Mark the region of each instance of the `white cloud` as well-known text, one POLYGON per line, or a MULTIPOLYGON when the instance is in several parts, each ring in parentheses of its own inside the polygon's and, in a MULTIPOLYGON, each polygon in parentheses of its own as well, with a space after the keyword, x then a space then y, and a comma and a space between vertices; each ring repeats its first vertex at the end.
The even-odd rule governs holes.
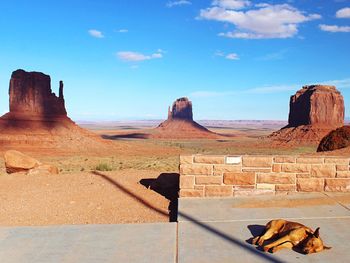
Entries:
POLYGON ((220 33, 219 36, 234 38, 259 39, 268 38, 287 38, 295 36, 298 32, 298 24, 321 18, 321 16, 317 14, 306 14, 288 4, 270 5, 272 4, 264 4, 246 11, 239 11, 226 8, 220 6, 216 6, 200 10, 199 18, 209 20, 213 20, 233 24, 235 27, 235 31, 231 32, 220 33))
POLYGON ((128 31, 128 29, 120 29, 116 32, 123 33, 127 33, 128 31))
POLYGON ((250 1, 242 0, 214 0, 212 3, 212 5, 217 6, 228 9, 241 9, 251 5, 251 3, 250 1))
POLYGON ((187 5, 191 5, 192 3, 190 1, 186 0, 180 0, 176 1, 170 1, 165 5, 169 8, 177 6, 187 5))
POLYGON ((145 55, 141 53, 129 51, 121 51, 116 53, 117 57, 121 60, 129 62, 137 62, 154 59, 158 59, 163 57, 164 56, 160 53, 154 53, 150 55, 145 55))
POLYGON ((263 61, 267 61, 280 60, 285 58, 285 54, 289 51, 286 49, 285 49, 271 53, 269 53, 260 57, 256 58, 258 60, 263 61))
POLYGON ((95 29, 91 29, 87 32, 93 37, 98 38, 104 38, 104 36, 102 32, 95 29))
POLYGON ((229 60, 239 60, 239 56, 235 53, 230 53, 226 55, 225 58, 229 60))
POLYGON ((321 30, 329 32, 334 32, 332 33, 339 32, 350 32, 350 26, 344 26, 330 25, 320 24, 319 27, 321 30))
POLYGON ((336 17, 339 18, 350 18, 350 8, 348 7, 344 8, 343 8, 337 11, 336 13, 336 17))

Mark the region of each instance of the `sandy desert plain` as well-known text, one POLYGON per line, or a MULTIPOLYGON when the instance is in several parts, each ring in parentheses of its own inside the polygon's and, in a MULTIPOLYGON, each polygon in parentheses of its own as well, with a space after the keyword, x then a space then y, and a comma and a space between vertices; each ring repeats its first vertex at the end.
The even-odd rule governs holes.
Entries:
MULTIPOLYGON (((2 161, 0 169, 0 225, 48 225, 71 224, 103 224, 126 223, 163 222, 169 221, 169 208, 174 213, 177 189, 178 185, 179 159, 179 154, 227 154, 231 155, 252 154, 316 154, 316 145, 303 145, 293 146, 281 144, 271 145, 271 141, 263 138, 287 124, 283 121, 200 121, 199 123, 211 130, 224 136, 214 139, 191 139, 181 140, 159 139, 147 139, 145 135, 153 133, 160 120, 148 121, 88 122, 77 122, 81 127, 85 128, 102 137, 108 146, 94 151, 90 149, 75 151, 63 148, 59 150, 49 147, 33 147, 33 145, 17 144, 15 148, 46 163, 52 164, 58 167, 61 172, 57 175, 46 175, 42 176, 30 175, 25 176, 19 173, 8 175, 2 161), (149 184, 160 185, 160 189, 150 189, 149 184)), ((7 149, 14 147, 0 147, 2 156, 7 149)), ((334 151, 330 153, 336 155, 334 151)))

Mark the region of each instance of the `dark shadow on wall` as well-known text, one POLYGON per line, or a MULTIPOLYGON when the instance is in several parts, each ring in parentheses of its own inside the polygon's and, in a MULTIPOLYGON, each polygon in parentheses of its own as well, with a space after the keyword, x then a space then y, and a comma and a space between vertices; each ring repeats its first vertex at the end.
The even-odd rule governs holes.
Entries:
MULTIPOLYGON (((283 261, 278 260, 273 256, 269 254, 262 252, 258 250, 254 247, 234 237, 222 232, 211 226, 199 220, 192 216, 182 212, 178 210, 178 215, 187 220, 191 222, 197 226, 216 236, 217 236, 230 243, 234 246, 237 246, 244 250, 248 253, 254 254, 255 256, 265 260, 268 262, 277 263, 283 263, 283 261)), ((142 204, 147 207, 162 215, 168 215, 167 213, 146 201, 141 197, 136 195, 112 179, 108 176, 100 172, 94 171, 93 174, 98 176, 115 186, 117 189, 122 191, 141 203, 142 204)), ((144 179, 146 180, 142 182, 146 185, 150 185, 153 181, 149 179, 144 179)))

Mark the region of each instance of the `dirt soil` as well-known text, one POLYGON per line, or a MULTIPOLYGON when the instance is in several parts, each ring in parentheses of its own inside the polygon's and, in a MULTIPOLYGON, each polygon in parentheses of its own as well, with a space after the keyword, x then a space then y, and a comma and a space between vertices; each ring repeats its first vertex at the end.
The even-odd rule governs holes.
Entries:
POLYGON ((70 147, 64 148, 55 148, 37 143, 22 142, 9 145, 0 144, 0 156, 8 149, 19 150, 36 158, 45 163, 56 165, 61 172, 57 175, 44 175, 6 174, 3 162, 0 162, 0 226, 50 225, 65 224, 102 224, 125 223, 168 222, 173 215, 176 204, 176 197, 174 193, 179 184, 169 184, 169 178, 176 179, 179 162, 179 154, 316 154, 317 145, 289 146, 271 146, 270 142, 260 139, 278 128, 274 122, 272 126, 259 124, 255 125, 240 123, 237 127, 233 126, 225 127, 219 123, 212 125, 211 130, 217 133, 230 135, 226 138, 214 139, 181 140, 149 139, 132 135, 153 132, 146 124, 141 127, 122 125, 110 127, 94 126, 91 130, 106 141, 112 147, 104 147, 95 151, 89 148, 72 151, 70 147), (169 216, 169 206, 173 214, 169 216))

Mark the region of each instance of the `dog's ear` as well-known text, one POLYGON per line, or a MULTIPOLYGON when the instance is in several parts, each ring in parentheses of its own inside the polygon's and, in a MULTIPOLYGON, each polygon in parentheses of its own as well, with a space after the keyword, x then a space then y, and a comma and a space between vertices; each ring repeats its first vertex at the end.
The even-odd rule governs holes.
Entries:
POLYGON ((323 246, 324 250, 328 250, 332 248, 332 247, 323 246))
POLYGON ((317 239, 319 236, 319 229, 321 228, 318 227, 313 234, 317 239))

